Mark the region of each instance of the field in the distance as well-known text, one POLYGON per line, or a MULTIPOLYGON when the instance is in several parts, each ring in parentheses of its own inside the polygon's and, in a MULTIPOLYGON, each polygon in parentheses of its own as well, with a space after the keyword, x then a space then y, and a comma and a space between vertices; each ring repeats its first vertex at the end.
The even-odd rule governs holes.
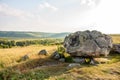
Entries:
POLYGON ((120 43, 120 34, 111 34, 110 36, 112 37, 113 41, 113 43, 120 43))
MULTIPOLYGON (((80 67, 68 68, 67 67, 69 63, 64 63, 54 60, 53 60, 49 58, 52 53, 57 49, 57 45, 41 46, 43 45, 29 45, 31 46, 21 47, 17 47, 2 49, 0 49, 0 80, 119 80, 120 78, 120 56, 119 54, 115 55, 109 55, 108 59, 109 57, 110 62, 105 64, 99 64, 98 66, 88 65, 81 65, 80 67), (29 59, 25 61, 19 62, 17 61, 23 56, 25 55, 28 54, 30 58, 29 59), (42 55, 38 55, 39 51, 43 49, 45 49, 48 51, 48 55, 46 56, 42 55)), ((120 35, 112 35, 113 41, 115 43, 120 43, 120 35)))

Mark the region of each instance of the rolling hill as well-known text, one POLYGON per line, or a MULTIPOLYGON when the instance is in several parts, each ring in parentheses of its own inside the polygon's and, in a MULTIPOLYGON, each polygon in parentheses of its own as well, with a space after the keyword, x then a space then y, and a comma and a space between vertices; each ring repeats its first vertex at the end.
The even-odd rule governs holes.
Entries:
POLYGON ((31 32, 17 31, 0 31, 0 37, 3 38, 63 38, 70 33, 67 32, 65 33, 53 33, 39 32, 31 32))

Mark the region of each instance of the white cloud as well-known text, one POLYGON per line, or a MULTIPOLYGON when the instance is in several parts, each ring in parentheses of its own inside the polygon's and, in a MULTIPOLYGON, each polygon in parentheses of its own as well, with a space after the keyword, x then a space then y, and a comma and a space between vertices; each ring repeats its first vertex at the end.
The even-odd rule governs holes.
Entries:
POLYGON ((87 0, 80 0, 80 4, 82 5, 87 3, 87 0))
POLYGON ((11 7, 6 4, 2 3, 1 5, 0 3, 0 15, 8 16, 12 16, 20 18, 31 17, 33 17, 33 14, 27 12, 21 11, 23 10, 16 9, 11 7))
POLYGON ((82 5, 86 5, 90 7, 95 7, 96 5, 96 1, 98 0, 80 0, 80 4, 82 5))
POLYGON ((47 2, 43 2, 45 3, 39 5, 40 10, 41 8, 44 9, 46 8, 49 9, 56 11, 58 10, 58 8, 54 6, 47 2))
POLYGON ((88 0, 88 6, 94 7, 95 6, 96 6, 95 0, 88 0))

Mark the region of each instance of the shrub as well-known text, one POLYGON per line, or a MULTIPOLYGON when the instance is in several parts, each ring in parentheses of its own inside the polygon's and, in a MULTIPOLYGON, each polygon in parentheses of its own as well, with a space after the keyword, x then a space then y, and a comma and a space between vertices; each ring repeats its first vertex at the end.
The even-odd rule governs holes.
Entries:
POLYGON ((69 57, 65 57, 65 62, 73 62, 73 60, 71 56, 67 56, 69 57))
POLYGON ((65 48, 62 46, 58 46, 57 52, 60 54, 61 58, 65 58, 65 62, 73 62, 73 60, 71 56, 69 55, 71 54, 66 53, 65 48))
POLYGON ((0 68, 4 68, 4 63, 2 62, 0 62, 0 68))
POLYGON ((64 54, 65 52, 65 48, 61 46, 58 46, 58 50, 57 50, 60 54, 64 54))

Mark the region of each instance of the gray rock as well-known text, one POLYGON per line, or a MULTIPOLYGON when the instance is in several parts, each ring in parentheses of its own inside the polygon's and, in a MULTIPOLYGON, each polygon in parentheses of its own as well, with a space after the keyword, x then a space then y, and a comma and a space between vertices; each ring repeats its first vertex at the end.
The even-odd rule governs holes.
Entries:
POLYGON ((111 54, 119 53, 120 55, 120 44, 113 44, 113 48, 111 50, 111 54))
POLYGON ((79 67, 80 67, 80 64, 78 63, 72 63, 70 64, 69 64, 67 68, 79 67))
POLYGON ((57 60, 61 58, 60 54, 56 51, 51 55, 52 60, 53 59, 56 59, 57 60))
POLYGON ((90 31, 86 30, 88 31, 80 31, 70 34, 69 35, 65 37, 64 42, 64 46, 66 49, 67 53, 68 53, 72 56, 88 56, 99 57, 101 55, 105 55, 106 57, 109 53, 112 47, 112 38, 108 35, 100 33, 102 32, 97 31, 93 30, 95 31, 90 31))
POLYGON ((80 57, 76 58, 73 58, 73 62, 78 63, 85 63, 85 59, 83 58, 78 58, 80 57))
POLYGON ((39 55, 47 55, 48 54, 46 50, 45 49, 41 50, 38 54, 39 55))
POLYGON ((96 64, 94 60, 92 59, 91 58, 90 64, 95 65, 96 64))
POLYGON ((30 58, 29 57, 27 54, 23 56, 22 59, 24 61, 30 58))
POLYGON ((65 62, 65 58, 60 58, 59 61, 61 62, 65 62))
POLYGON ((19 62, 28 60, 29 58, 28 54, 27 54, 23 56, 17 61, 19 62))

